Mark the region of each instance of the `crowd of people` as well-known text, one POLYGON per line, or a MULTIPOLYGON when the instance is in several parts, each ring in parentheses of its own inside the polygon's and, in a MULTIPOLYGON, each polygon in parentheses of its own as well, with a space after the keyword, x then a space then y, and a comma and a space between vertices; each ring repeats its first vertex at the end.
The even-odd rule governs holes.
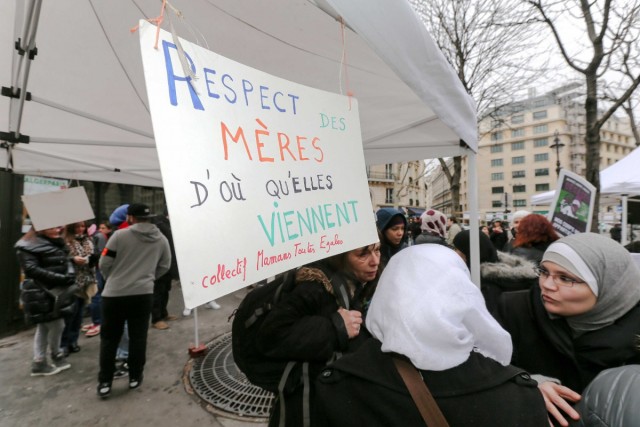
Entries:
MULTIPOLYGON (((626 425, 589 423, 625 414, 628 393, 621 393, 617 384, 640 389, 638 371, 618 372, 629 365, 640 364, 640 270, 626 249, 613 239, 589 232, 560 238, 544 216, 519 210, 509 230, 499 220, 477 230, 463 230, 457 220, 434 209, 426 209, 420 217, 407 219, 403 211, 384 207, 376 212, 379 241, 295 269, 295 286, 274 305, 261 326, 256 345, 260 353, 273 360, 295 360, 281 382, 268 425, 272 426, 429 425, 397 367, 407 362, 429 388, 441 413, 451 426, 470 426, 626 425), (480 287, 470 280, 471 233, 479 233, 480 287), (604 403, 612 395, 619 396, 615 415, 604 403)), ((93 239, 88 237, 84 222, 26 234, 15 246, 26 277, 21 295, 28 320, 36 324, 32 375, 52 375, 70 367, 66 356, 77 350, 84 304, 90 303, 91 323, 85 333, 98 330, 101 340, 97 394, 107 398, 122 366, 115 364, 124 349, 131 390, 143 384, 148 326, 163 330, 173 318, 166 310, 168 291, 176 275, 166 218, 154 225, 147 205, 130 204, 124 209, 127 226, 102 224, 93 239)))

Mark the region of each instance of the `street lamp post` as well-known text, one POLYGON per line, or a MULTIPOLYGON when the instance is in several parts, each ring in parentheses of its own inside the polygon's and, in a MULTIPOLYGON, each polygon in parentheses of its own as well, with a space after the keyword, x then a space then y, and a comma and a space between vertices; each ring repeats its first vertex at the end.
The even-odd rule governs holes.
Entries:
POLYGON ((561 170, 560 161, 559 157, 561 149, 566 145, 562 143, 561 144, 559 137, 559 132, 556 130, 554 134, 554 143, 548 148, 555 149, 557 158, 556 165, 556 171, 558 178, 561 170))

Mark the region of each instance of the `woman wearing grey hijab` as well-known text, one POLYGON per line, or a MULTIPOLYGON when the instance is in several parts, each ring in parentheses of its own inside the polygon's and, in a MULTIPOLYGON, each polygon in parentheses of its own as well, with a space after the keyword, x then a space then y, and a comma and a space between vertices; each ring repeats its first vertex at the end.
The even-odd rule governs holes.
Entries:
POLYGON ((562 425, 568 425, 563 413, 574 419, 580 418, 570 403, 578 401, 583 390, 601 370, 624 365, 640 363, 640 354, 635 343, 640 330, 640 270, 623 247, 611 239, 594 233, 584 233, 565 237, 553 243, 545 252, 538 269, 539 283, 528 291, 505 294, 500 301, 498 316, 501 323, 512 336, 514 348, 512 364, 539 375, 539 387, 544 396, 548 411, 562 425))

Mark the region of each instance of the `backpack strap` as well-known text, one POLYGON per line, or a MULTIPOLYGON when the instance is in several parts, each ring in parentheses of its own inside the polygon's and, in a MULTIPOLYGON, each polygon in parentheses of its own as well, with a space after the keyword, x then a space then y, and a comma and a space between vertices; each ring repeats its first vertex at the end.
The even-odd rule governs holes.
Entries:
POLYGON ((284 389, 288 378, 291 371, 297 362, 294 361, 289 361, 286 366, 283 373, 278 386, 278 395, 280 407, 279 422, 279 427, 285 427, 285 423, 286 417, 285 410, 286 410, 285 406, 284 389))
POLYGON ((303 427, 310 427, 310 392, 309 369, 309 363, 304 361, 303 366, 303 427))
POLYGON ((340 273, 335 273, 331 278, 331 283, 334 291, 334 295, 336 298, 339 305, 347 310, 351 309, 350 308, 350 303, 346 280, 344 278, 340 273))

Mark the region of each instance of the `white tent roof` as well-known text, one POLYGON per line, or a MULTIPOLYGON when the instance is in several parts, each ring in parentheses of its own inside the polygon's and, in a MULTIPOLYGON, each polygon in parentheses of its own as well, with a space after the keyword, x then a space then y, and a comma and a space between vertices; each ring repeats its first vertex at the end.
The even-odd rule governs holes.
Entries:
MULTIPOLYGON (((358 98, 366 163, 373 164, 464 154, 477 151, 476 117, 473 102, 407 2, 395 0, 269 0, 174 0, 170 3, 184 15, 185 22, 172 18, 177 34, 236 61, 286 79, 327 91, 340 92, 340 84, 349 81, 349 90, 358 98), (340 25, 334 16, 343 16, 349 27, 345 29, 348 73, 341 75, 342 38, 340 25)), ((6 149, 0 149, 0 167, 6 167, 11 161, 14 172, 66 178, 158 186, 162 184, 147 102, 137 36, 130 33, 140 18, 154 18, 159 14, 161 1, 155 0, 119 1, 66 0, 44 1, 38 20, 31 25, 31 31, 23 31, 23 23, 33 0, 0 1, 0 57, 5 58, 0 67, 0 86, 26 89, 31 95, 21 115, 19 99, 0 97, 0 131, 12 134, 17 130, 31 141, 14 145, 11 159, 6 149), (37 53, 30 68, 28 61, 20 62, 14 44, 19 38, 27 44, 35 36, 37 53)))
MULTIPOLYGON (((624 194, 630 196, 635 196, 640 195, 640 148, 636 148, 635 150, 617 162, 610 166, 600 172, 601 202, 605 196, 618 196, 624 194)), ((534 205, 547 205, 552 202, 555 194, 555 190, 537 194, 531 197, 531 203, 534 205)))

